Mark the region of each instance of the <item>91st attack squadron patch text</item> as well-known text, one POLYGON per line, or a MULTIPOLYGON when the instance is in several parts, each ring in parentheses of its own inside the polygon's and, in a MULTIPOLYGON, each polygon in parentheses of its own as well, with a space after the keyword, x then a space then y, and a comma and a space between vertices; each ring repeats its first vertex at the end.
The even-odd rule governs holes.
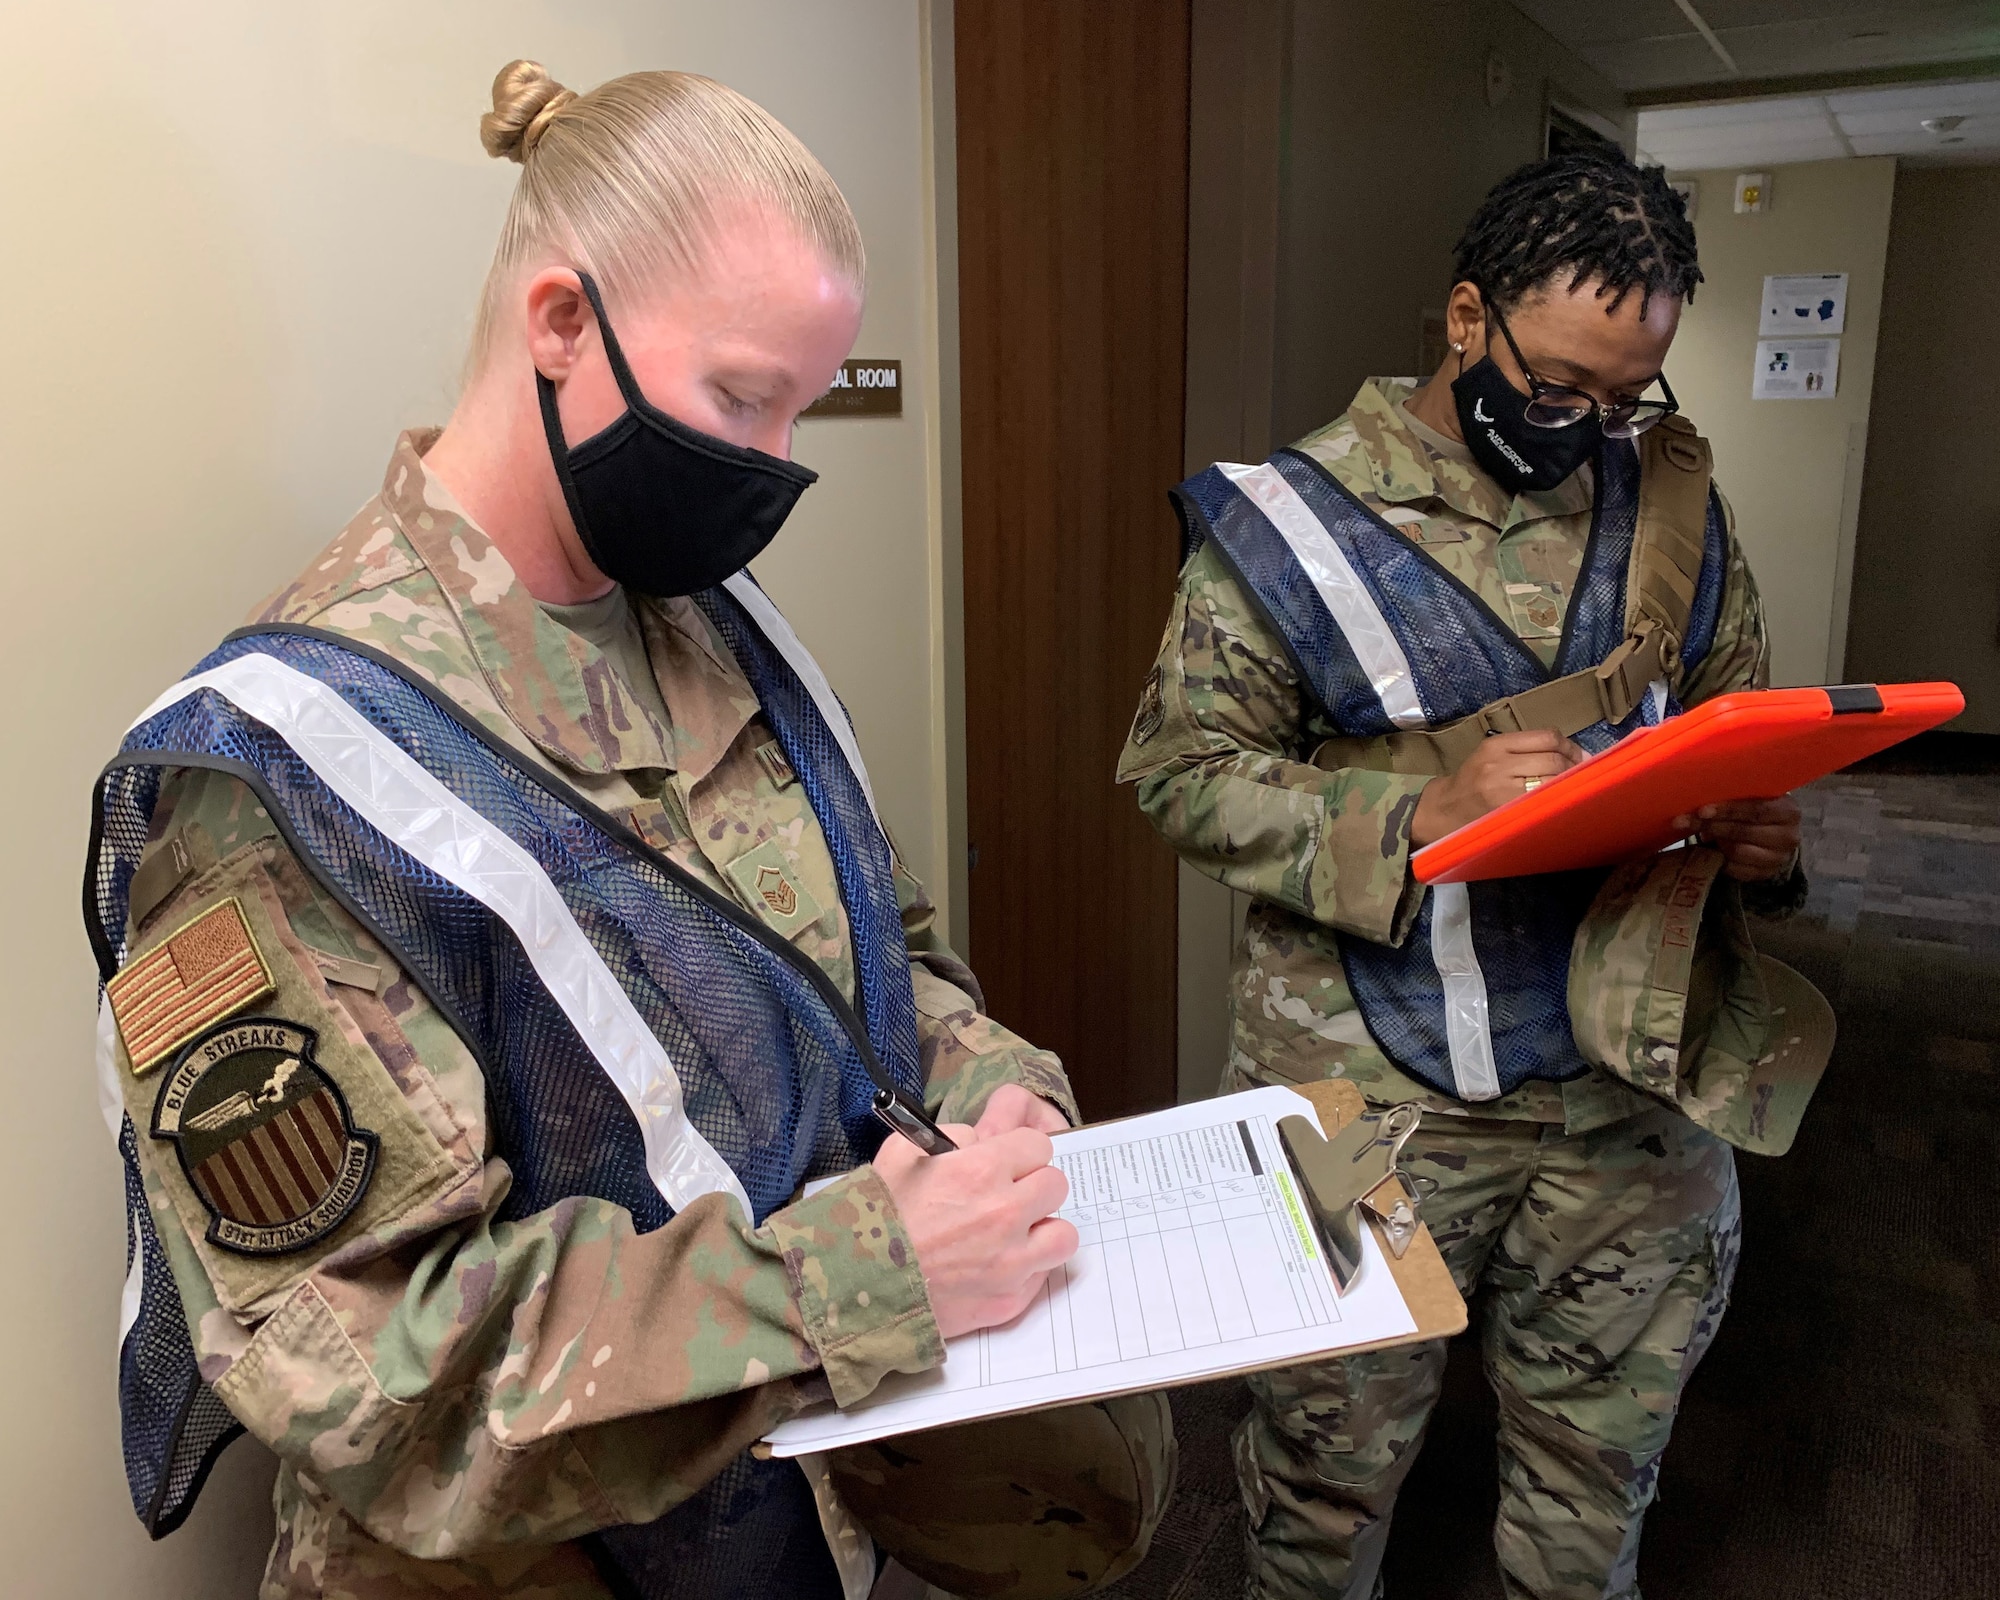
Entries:
POLYGON ((152 1137, 174 1143, 188 1181, 209 1215, 208 1242, 237 1254, 262 1256, 292 1253, 330 1235, 354 1209, 373 1177, 379 1142, 375 1133, 355 1127, 344 1096, 314 1060, 315 1030, 278 1018, 247 1018, 215 1026, 188 1043, 161 1087, 153 1117, 152 1137))

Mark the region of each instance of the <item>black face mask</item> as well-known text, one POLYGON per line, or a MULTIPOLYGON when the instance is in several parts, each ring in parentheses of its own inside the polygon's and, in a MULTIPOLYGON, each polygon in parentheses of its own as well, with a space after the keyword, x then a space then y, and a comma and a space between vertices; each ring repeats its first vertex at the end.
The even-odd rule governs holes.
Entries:
POLYGON ((1556 487, 1597 454, 1603 436, 1599 419, 1594 414, 1559 428, 1537 427, 1524 419, 1531 398, 1515 388, 1487 355, 1468 368, 1463 368, 1452 386, 1461 432, 1477 463, 1505 489, 1540 491, 1556 487))
POLYGON ((589 274, 578 274, 597 319, 609 363, 628 410, 617 421, 571 450, 565 443, 553 383, 537 370, 537 391, 552 461, 580 539, 594 564, 609 579, 640 593, 660 598, 692 594, 714 586, 743 568, 770 544, 815 473, 797 464, 705 434, 662 412, 645 399, 609 325, 597 287, 589 274))

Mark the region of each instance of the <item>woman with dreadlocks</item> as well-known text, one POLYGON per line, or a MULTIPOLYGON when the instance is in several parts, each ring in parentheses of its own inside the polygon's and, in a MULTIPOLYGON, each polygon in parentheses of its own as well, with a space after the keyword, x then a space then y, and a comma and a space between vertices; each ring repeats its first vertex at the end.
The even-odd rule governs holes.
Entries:
MULTIPOLYGON (((1793 973, 1754 957, 1743 909, 1777 914, 1802 900, 1798 807, 1787 797, 1711 808, 1682 821, 1695 844, 1621 869, 1430 888, 1412 876, 1411 853, 1681 707, 1767 682, 1759 600, 1698 434, 1680 417, 1662 365, 1701 272, 1682 203, 1663 179, 1609 148, 1550 157, 1510 175, 1482 203, 1459 243, 1447 314, 1449 353, 1427 383, 1371 378, 1343 416, 1261 466, 1218 465, 1178 489, 1187 563, 1121 766, 1148 817, 1190 864, 1253 898, 1232 981, 1233 1034, 1223 1088, 1344 1076, 1378 1109, 1413 1102, 1423 1110, 1403 1170, 1464 1296, 1483 1295, 1485 1368, 1500 1400, 1498 1553, 1508 1596, 1635 1597, 1639 1529, 1685 1380, 1715 1334, 1736 1261, 1739 1212, 1731 1146, 1776 1153, 1789 1143, 1831 1038, 1825 1003, 1793 973)), ((1442 1342, 1261 1375, 1235 1451, 1252 1530, 1252 1592, 1274 1599, 1377 1596, 1390 1515, 1440 1386, 1442 1342)))

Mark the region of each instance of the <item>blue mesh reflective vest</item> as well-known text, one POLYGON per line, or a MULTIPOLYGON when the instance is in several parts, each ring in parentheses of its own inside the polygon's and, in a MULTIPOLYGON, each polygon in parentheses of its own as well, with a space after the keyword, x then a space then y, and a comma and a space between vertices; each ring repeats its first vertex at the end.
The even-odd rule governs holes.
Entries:
MULTIPOLYGON (((1598 664, 1626 639, 1626 581, 1638 513, 1640 461, 1629 441, 1607 441, 1597 460, 1592 526, 1555 663, 1547 668, 1491 609, 1417 543, 1388 524, 1306 453, 1283 449, 1262 467, 1213 466, 1173 491, 1187 555, 1210 540, 1285 642, 1305 687, 1341 735, 1362 738, 1450 724, 1495 702, 1598 664)), ((1443 1094, 1470 1101, 1493 1099, 1532 1079, 1565 1080, 1589 1070, 1571 1035, 1567 972, 1573 937, 1606 873, 1592 870, 1431 888, 1405 941, 1393 946, 1335 932, 1344 972, 1370 1036, 1399 1068, 1443 1094)), ((1713 643, 1721 599, 1726 540, 1720 501, 1709 492, 1701 566, 1681 652, 1684 671, 1702 661, 1713 643)), ((1680 709, 1662 680, 1620 725, 1599 721, 1573 737, 1591 752, 1680 709)))
MULTIPOLYGON (((474 1053, 483 1070, 495 1147, 515 1175, 501 1218, 529 1217, 570 1196, 593 1196, 624 1207, 641 1233, 662 1226, 674 1212, 632 1106, 500 913, 433 863, 377 809, 372 823, 297 729, 286 734, 242 709, 246 677, 326 691, 447 790, 477 825, 526 852, 582 938, 570 941, 593 972, 610 973, 677 1074, 690 1147, 700 1147, 758 1224, 807 1181, 869 1160, 883 1133, 872 1108, 880 1088, 921 1098, 915 1007, 890 851, 865 788, 811 690, 736 597, 719 587, 696 598, 743 668, 821 823, 852 930, 860 1016, 809 958, 493 736, 397 663, 364 645, 307 628, 261 627, 235 633, 189 674, 204 681, 136 725, 99 782, 85 888, 86 918, 103 979, 125 962, 128 892, 165 774, 184 767, 226 771, 255 791, 301 864, 387 948, 474 1053)), ((758 1462, 746 1453, 687 1501, 650 1525, 606 1529, 586 1542, 614 1592, 651 1599, 726 1594, 816 1597, 841 1593, 810 1490, 796 1462, 758 1462)), ((242 1429, 199 1377, 179 1295, 149 1215, 130 1118, 119 1132, 127 1179, 129 1328, 121 1344, 119 1380, 125 1459, 135 1510, 157 1538, 185 1519, 218 1452, 242 1429)))

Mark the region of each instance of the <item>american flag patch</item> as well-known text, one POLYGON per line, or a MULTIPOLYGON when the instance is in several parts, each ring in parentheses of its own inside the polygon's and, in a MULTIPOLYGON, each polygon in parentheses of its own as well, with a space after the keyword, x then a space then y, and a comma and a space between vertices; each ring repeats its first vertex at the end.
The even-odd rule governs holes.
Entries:
POLYGON ((203 912, 114 976, 105 989, 135 1076, 151 1070, 212 1023, 273 992, 276 986, 238 900, 233 896, 203 912))

